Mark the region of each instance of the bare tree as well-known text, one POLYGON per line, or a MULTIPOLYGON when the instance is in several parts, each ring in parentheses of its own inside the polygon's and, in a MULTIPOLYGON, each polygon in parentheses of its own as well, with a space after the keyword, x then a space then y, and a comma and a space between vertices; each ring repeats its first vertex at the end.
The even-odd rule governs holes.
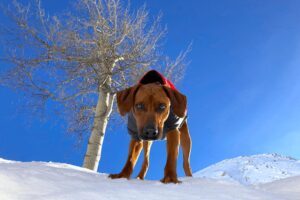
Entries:
POLYGON ((0 38, 4 53, 1 59, 6 65, 1 70, 1 79, 3 84, 23 92, 27 95, 34 106, 43 107, 49 100, 59 102, 63 107, 69 122, 68 127, 69 131, 80 135, 91 132, 85 157, 83 167, 96 171, 100 160, 103 141, 107 125, 112 112, 115 92, 134 83, 138 77, 152 66, 163 66, 159 69, 164 71, 168 77, 173 76, 175 71, 177 75, 175 81, 182 77, 185 66, 185 57, 189 49, 181 53, 174 62, 161 54, 161 41, 167 30, 159 24, 161 16, 150 20, 145 5, 135 11, 130 10, 128 5, 124 5, 118 0, 78 0, 74 8, 63 14, 50 16, 46 14, 39 0, 35 0, 32 5, 24 5, 15 1, 4 10, 9 22, 1 26, 0 38))

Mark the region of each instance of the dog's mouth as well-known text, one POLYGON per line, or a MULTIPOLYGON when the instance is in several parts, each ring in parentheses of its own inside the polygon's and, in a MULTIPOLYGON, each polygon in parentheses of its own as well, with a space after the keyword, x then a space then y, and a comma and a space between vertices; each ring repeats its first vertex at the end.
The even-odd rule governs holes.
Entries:
POLYGON ((160 138, 156 136, 154 137, 152 137, 141 135, 139 135, 139 139, 143 140, 148 141, 158 140, 160 138))
POLYGON ((139 139, 142 140, 148 141, 159 140, 161 139, 161 132, 159 129, 157 134, 149 134, 144 132, 140 132, 138 135, 139 139))

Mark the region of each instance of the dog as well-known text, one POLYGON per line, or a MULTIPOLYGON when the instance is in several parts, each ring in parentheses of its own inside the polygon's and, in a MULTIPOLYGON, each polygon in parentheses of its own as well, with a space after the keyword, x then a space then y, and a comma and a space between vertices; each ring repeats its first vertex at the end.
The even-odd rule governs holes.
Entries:
POLYGON ((123 116, 128 114, 128 131, 131 136, 131 140, 129 146, 128 158, 121 172, 117 174, 110 174, 109 177, 113 179, 120 178, 125 178, 129 179, 131 175, 142 148, 144 151, 144 158, 142 166, 137 178, 143 180, 147 172, 149 164, 149 157, 152 141, 166 139, 167 147, 167 159, 164 171, 164 177, 160 180, 164 183, 181 183, 178 179, 176 170, 179 145, 181 145, 183 154, 183 167, 186 176, 192 176, 192 171, 190 166, 191 138, 189 132, 186 118, 187 108, 187 101, 186 96, 180 93, 169 80, 165 79, 159 72, 152 70, 145 74, 138 84, 124 90, 117 92, 117 104, 119 112, 123 116))

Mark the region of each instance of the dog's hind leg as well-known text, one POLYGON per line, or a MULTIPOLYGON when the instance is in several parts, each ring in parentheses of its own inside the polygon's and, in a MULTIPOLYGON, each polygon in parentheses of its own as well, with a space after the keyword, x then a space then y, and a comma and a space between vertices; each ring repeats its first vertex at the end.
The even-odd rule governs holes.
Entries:
POLYGON ((192 176, 192 171, 190 165, 190 156, 191 148, 192 144, 189 132, 187 124, 187 122, 185 121, 180 129, 180 141, 182 149, 183 155, 183 166, 186 176, 192 176))
POLYGON ((133 139, 131 139, 128 156, 126 163, 122 170, 119 174, 110 174, 109 177, 113 179, 120 178, 130 178, 131 175, 134 167, 142 149, 143 144, 142 141, 138 141, 133 139))
POLYGON ((152 141, 143 141, 144 158, 143 162, 142 167, 137 177, 139 179, 143 180, 148 170, 149 165, 149 161, 150 151, 152 145, 152 141))

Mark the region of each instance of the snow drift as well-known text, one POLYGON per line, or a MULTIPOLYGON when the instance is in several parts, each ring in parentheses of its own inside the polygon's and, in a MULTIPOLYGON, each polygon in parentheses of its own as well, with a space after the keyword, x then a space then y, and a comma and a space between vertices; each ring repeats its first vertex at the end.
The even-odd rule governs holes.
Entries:
POLYGON ((231 181, 235 181, 245 185, 255 185, 272 182, 278 180, 294 176, 300 175, 300 161, 290 157, 284 156, 277 154, 263 154, 259 155, 247 156, 239 157, 222 161, 214 165, 208 167, 194 174, 195 177, 202 177, 215 179, 219 179, 231 181))
POLYGON ((224 179, 196 178, 181 178, 183 184, 170 184, 166 185, 156 181, 124 180, 126 179, 114 180, 108 179, 106 174, 101 174, 78 167, 70 165, 58 163, 30 162, 17 162, 0 159, 0 200, 27 200, 31 199, 48 200, 77 200, 97 200, 108 199, 112 200, 119 199, 152 199, 156 200, 168 197, 168 200, 186 199, 217 200, 300 200, 300 177, 291 177, 266 184, 262 184, 257 186, 245 185, 224 179))

